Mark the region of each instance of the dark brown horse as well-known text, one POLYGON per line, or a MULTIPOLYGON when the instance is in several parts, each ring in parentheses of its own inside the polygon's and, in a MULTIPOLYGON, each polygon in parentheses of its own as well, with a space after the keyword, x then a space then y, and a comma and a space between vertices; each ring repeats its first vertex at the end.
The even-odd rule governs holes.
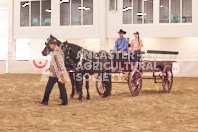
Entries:
MULTIPOLYGON (((97 53, 95 52, 89 51, 77 45, 69 43, 66 42, 62 43, 54 37, 51 35, 50 34, 50 38, 47 39, 46 46, 43 51, 42 54, 45 55, 49 54, 50 51, 49 44, 50 41, 57 41, 58 46, 62 49, 65 55, 66 61, 65 65, 68 69, 72 68, 75 72, 75 76, 76 86, 79 90, 79 96, 78 100, 82 101, 82 94, 83 76, 86 80, 87 98, 85 99, 90 100, 89 87, 89 79, 90 75, 96 75, 94 74, 100 75, 100 77, 105 86, 105 91, 103 95, 103 99, 104 98, 108 97, 111 93, 111 59, 109 59, 108 54, 106 51, 101 51, 97 53)), ((73 91, 75 91, 73 86, 72 88, 72 92, 71 96, 73 97, 74 95, 73 91)), ((69 79, 71 79, 71 80, 75 77, 69 79)))
MULTIPOLYGON (((75 76, 75 72, 71 70, 74 70, 75 68, 74 69, 74 65, 71 61, 70 63, 70 59, 66 59, 68 58, 65 54, 65 66, 69 72, 69 76, 71 81, 72 88, 72 92, 70 96, 72 98, 73 98, 75 94, 75 90, 76 91, 78 95, 79 91, 77 87, 76 88, 75 76)), ((47 56, 52 51, 49 46, 50 42, 55 40, 56 41, 58 46, 64 51, 65 51, 66 47, 66 46, 61 43, 61 42, 51 35, 50 36, 45 43, 46 46, 45 47, 42 52, 43 57, 44 56, 47 56)))

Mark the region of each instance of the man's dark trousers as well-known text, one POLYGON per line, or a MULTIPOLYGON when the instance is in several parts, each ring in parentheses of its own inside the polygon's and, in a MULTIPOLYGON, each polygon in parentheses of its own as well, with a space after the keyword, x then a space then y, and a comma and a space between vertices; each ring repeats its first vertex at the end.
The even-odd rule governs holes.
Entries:
POLYGON ((60 94, 62 94, 60 96, 63 102, 63 103, 67 104, 68 103, 66 90, 65 85, 66 84, 64 84, 60 82, 59 82, 57 77, 49 77, 48 83, 47 83, 45 92, 43 100, 43 102, 48 102, 49 98, 49 96, 52 90, 55 83, 57 82, 60 90, 60 94))

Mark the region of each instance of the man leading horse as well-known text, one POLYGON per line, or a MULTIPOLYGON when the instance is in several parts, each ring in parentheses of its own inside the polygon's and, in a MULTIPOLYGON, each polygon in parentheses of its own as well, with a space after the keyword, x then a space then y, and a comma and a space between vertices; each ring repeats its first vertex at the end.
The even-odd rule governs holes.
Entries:
POLYGON ((64 66, 65 59, 63 51, 59 48, 56 41, 51 41, 49 45, 50 49, 54 51, 52 57, 52 59, 50 63, 50 76, 47 84, 46 87, 45 93, 42 101, 39 101, 39 103, 46 105, 48 105, 49 96, 52 90, 55 83, 59 83, 58 84, 60 91, 60 98, 62 99, 62 103, 58 105, 66 105, 68 104, 67 95, 66 91, 65 84, 59 81, 60 77, 63 76, 63 72, 66 71, 65 64, 64 66))

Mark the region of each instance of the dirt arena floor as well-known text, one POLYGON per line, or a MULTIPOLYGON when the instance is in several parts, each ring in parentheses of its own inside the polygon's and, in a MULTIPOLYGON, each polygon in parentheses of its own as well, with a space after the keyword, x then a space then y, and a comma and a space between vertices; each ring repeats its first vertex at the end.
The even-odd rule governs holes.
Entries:
MULTIPOLYGON (((103 99, 96 93, 95 84, 92 80, 90 84, 91 101, 85 101, 86 92, 84 86, 84 97, 82 102, 77 102, 77 96, 73 99, 69 99, 69 106, 57 106, 61 102, 57 99, 59 96, 59 90, 56 84, 51 94, 48 106, 43 106, 37 102, 42 99, 44 93, 46 82, 40 81, 42 75, 28 75, 8 74, 6 75, 0 75, 0 114, 0 131, 15 131, 19 132, 36 131, 56 131, 60 132, 75 131, 135 131, 178 132, 198 132, 198 78, 174 78, 174 85, 171 93, 167 94, 163 93, 161 84, 154 84, 152 80, 143 80, 143 89, 141 94, 137 97, 132 97, 129 91, 127 84, 113 84, 112 96, 107 99, 103 99)), ((71 86, 69 82, 66 86, 68 95, 71 93, 71 86)))

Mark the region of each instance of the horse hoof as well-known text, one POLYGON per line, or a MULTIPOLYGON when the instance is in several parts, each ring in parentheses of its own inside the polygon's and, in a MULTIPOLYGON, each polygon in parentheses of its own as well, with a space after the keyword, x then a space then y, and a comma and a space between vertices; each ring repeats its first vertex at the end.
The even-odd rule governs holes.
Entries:
POLYGON ((105 99, 108 99, 108 96, 104 96, 101 98, 105 99))
POLYGON ((86 101, 91 101, 90 98, 86 98, 86 101))
POLYGON ((83 100, 79 98, 77 101, 81 101, 83 100))
POLYGON ((59 96, 58 100, 62 100, 61 96, 60 98, 59 96))

